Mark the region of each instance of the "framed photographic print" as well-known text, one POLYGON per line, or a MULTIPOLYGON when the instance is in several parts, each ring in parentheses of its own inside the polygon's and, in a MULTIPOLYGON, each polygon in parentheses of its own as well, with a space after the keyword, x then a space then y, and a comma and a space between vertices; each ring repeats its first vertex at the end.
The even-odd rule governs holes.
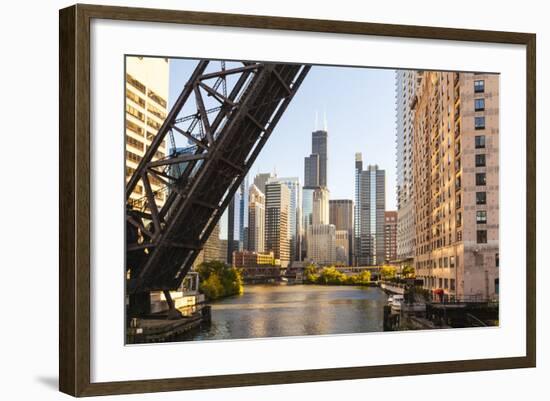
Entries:
POLYGON ((76 5, 60 11, 60 391, 76 396, 84 396, 533 367, 536 359, 535 315, 535 38, 534 34, 84 5, 76 5))

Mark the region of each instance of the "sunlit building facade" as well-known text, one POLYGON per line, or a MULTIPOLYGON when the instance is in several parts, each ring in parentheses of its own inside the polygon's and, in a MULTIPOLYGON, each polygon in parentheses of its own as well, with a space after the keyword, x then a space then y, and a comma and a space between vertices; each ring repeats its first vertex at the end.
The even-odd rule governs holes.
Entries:
POLYGON ((256 185, 252 184, 249 189, 248 216, 248 244, 247 249, 258 253, 263 253, 265 249, 265 196, 256 185))
MULTIPOLYGON (((165 119, 168 111, 169 73, 169 63, 167 58, 126 57, 125 114, 125 137, 126 169, 125 173, 126 181, 130 179, 165 119)), ((161 206, 165 201, 168 192, 164 184, 153 176, 149 175, 152 190, 155 196, 157 205, 161 206)), ((140 181, 136 186, 130 197, 134 201, 139 203, 138 208, 144 205, 145 189, 140 181)), ((168 153, 165 141, 163 141, 157 151, 152 160, 164 159, 168 153)))
POLYGON ((273 252, 276 259, 279 259, 282 267, 288 267, 290 260, 290 241, 289 230, 290 200, 290 191, 286 185, 282 183, 275 182, 266 184, 266 211, 265 234, 265 252, 273 252))
POLYGON ((397 258, 401 260, 412 260, 414 253, 415 230, 414 207, 413 153, 414 114, 412 108, 414 97, 422 76, 422 72, 414 70, 396 70, 395 75, 395 88, 396 96, 395 100, 396 120, 396 138, 397 212, 397 258))
POLYGON ((394 262, 397 258, 397 222, 398 216, 397 211, 385 211, 385 232, 384 236, 385 248, 385 262, 394 262))
MULTIPOLYGON (((346 238, 348 242, 344 247, 348 254, 345 259, 346 265, 350 265, 352 261, 353 237, 353 211, 354 209, 353 200, 349 199, 336 199, 334 200, 329 200, 329 223, 335 225, 337 232, 337 242, 343 240, 343 234, 341 231, 347 232, 346 238)), ((338 246, 343 245, 339 243, 338 246)))
POLYGON ((443 297, 462 300, 484 300, 497 298, 499 288, 499 76, 492 74, 458 73, 450 72, 424 72, 421 83, 414 101, 414 145, 413 156, 415 197, 416 241, 415 260, 416 276, 424 280, 424 287, 443 297))
POLYGON ((385 221, 384 217, 385 207, 385 171, 378 168, 378 165, 369 165, 366 170, 363 170, 361 153, 356 154, 356 180, 355 235, 355 263, 358 265, 379 265, 383 263, 385 259, 384 235, 385 221))

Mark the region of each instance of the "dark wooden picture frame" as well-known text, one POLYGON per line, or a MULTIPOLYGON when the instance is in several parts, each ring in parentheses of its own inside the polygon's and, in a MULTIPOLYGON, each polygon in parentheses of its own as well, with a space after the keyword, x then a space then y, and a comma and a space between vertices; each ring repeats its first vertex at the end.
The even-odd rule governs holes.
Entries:
POLYGON ((457 372, 535 367, 536 363, 536 87, 536 34, 396 25, 244 15, 86 5, 79 4, 60 10, 59 23, 60 30, 59 109, 60 134, 59 207, 60 224, 59 363, 59 387, 62 392, 75 396, 85 396, 275 384, 457 372), (90 23, 93 18, 102 19, 286 30, 427 39, 466 41, 525 45, 526 49, 527 93, 526 143, 527 147, 526 240, 526 356, 516 357, 340 368, 179 378, 94 383, 90 382, 90 208, 90 23))

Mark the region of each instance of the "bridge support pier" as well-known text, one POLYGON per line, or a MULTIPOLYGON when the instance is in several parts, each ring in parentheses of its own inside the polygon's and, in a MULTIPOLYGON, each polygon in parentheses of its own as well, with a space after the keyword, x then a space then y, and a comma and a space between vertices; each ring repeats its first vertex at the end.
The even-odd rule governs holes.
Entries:
POLYGON ((170 291, 164 289, 163 293, 166 299, 168 306, 167 318, 170 320, 175 320, 181 318, 182 316, 181 312, 177 309, 176 310, 175 305, 170 293, 170 291))
POLYGON ((140 292, 138 293, 134 293, 129 295, 129 303, 127 311, 127 318, 130 319, 136 317, 141 317, 151 313, 150 292, 140 292))

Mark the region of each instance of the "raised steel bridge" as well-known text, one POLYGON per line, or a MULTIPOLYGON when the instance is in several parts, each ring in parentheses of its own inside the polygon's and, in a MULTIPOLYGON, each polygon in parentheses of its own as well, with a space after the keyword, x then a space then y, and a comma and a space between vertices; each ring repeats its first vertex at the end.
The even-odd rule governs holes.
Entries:
POLYGON ((126 186, 126 242, 127 294, 133 296, 159 290, 167 292, 178 288, 250 168, 309 71, 309 65, 254 62, 205 61, 199 62, 126 186), (165 139, 170 139, 172 150, 167 157, 159 157, 158 149, 165 139), (190 146, 175 152, 175 136, 182 136, 190 146), (142 199, 135 199, 131 194, 139 183, 146 191, 142 199), (165 195, 161 197, 152 188, 152 183, 161 188, 165 195))

